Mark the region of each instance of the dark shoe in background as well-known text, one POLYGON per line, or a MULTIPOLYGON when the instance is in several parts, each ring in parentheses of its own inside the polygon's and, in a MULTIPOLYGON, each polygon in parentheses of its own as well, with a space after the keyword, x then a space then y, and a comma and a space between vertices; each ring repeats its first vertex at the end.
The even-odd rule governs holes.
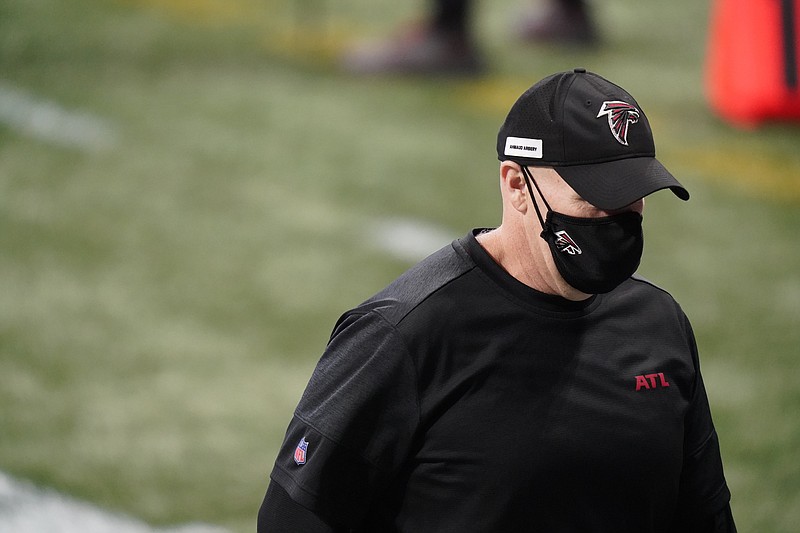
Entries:
POLYGON ((585 7, 567 6, 560 2, 554 0, 543 10, 521 17, 517 27, 517 34, 521 40, 533 43, 547 43, 577 45, 583 45, 587 46, 597 44, 599 40, 597 29, 592 18, 585 7))

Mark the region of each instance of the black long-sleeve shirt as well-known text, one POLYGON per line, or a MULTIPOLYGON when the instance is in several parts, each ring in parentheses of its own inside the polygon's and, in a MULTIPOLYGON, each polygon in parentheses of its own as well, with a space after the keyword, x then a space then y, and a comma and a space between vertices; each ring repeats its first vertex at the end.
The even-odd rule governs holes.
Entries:
POLYGON ((711 418, 692 330, 684 313, 668 293, 634 276, 612 291, 577 303, 541 293, 521 284, 497 265, 470 234, 426 259, 374 297, 342 316, 296 411, 273 470, 272 484, 259 516, 260 533, 327 531, 419 533, 524 531, 616 533, 730 533, 735 531, 716 433, 711 418))

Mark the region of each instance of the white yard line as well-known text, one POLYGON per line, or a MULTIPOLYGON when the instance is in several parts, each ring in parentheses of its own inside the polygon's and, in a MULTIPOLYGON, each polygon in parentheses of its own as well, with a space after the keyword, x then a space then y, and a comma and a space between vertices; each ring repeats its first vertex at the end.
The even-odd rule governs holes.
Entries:
POLYGON ((218 527, 202 524, 190 524, 168 528, 154 528, 136 519, 116 513, 111 513, 48 489, 39 488, 30 483, 18 480, 0 472, 0 533, 186 533, 229 533, 218 527))
POLYGON ((377 219, 367 226, 367 237, 372 246, 389 254, 394 258, 414 263, 448 244, 457 237, 446 230, 418 220, 402 218, 377 219))
POLYGON ((115 128, 108 121, 87 113, 67 110, 53 102, 40 99, 29 93, 0 82, 0 122, 18 133, 61 146, 73 147, 89 151, 105 150, 114 146, 118 136, 115 128))

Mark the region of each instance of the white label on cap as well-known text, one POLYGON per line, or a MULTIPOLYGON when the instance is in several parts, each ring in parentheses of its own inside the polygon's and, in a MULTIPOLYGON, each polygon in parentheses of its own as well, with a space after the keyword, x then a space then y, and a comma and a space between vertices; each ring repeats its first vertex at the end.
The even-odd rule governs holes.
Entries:
POLYGON ((514 137, 507 137, 504 154, 507 156, 512 156, 532 158, 542 158, 542 139, 534 139, 514 137))

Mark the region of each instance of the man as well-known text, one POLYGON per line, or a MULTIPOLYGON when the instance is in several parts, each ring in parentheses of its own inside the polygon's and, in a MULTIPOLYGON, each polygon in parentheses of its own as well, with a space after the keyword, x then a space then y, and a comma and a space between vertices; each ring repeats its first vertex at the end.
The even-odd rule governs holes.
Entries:
MULTIPOLYGON (((344 70, 357 74, 411 74, 434 75, 478 75, 486 68, 475 40, 472 20, 473 4, 470 0, 430 0, 430 10, 423 23, 413 25, 384 40, 359 44, 345 51, 342 60, 344 70)), ((585 0, 547 0, 539 3, 540 7, 515 19, 512 30, 519 39, 528 42, 589 46, 594 45, 598 40, 596 25, 585 0)))
POLYGON ((684 201, 690 195, 656 158, 649 124, 640 106, 626 91, 595 74, 577 69, 547 77, 526 91, 512 107, 497 137, 503 212, 499 228, 474 231, 422 261, 381 292, 342 316, 291 421, 259 517, 259 532, 453 532, 732 533, 736 531, 691 327, 677 303, 664 291, 634 274, 642 252, 642 213, 645 195, 667 188, 684 201))

